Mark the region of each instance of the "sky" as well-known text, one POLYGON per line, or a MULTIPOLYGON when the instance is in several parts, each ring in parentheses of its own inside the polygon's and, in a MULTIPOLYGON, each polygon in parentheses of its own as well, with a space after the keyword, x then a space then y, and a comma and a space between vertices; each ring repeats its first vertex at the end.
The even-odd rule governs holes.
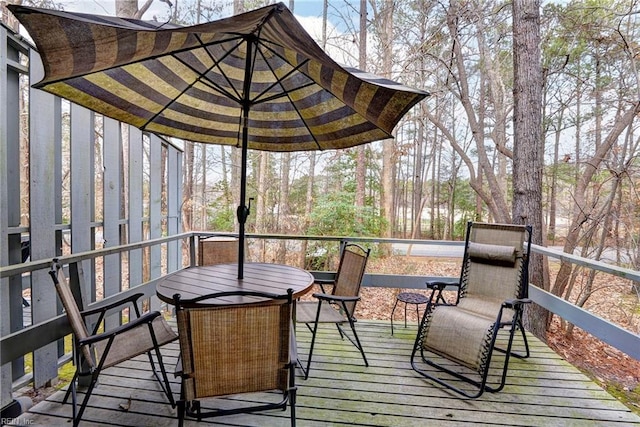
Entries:
MULTIPOLYGON (((98 14, 115 15, 115 0, 62 0, 66 10, 69 11, 98 14)), ((321 19, 322 15, 323 0, 296 0, 294 4, 294 9, 295 15, 303 17, 317 17, 321 19)), ((152 19, 153 15, 160 16, 168 14, 168 5, 159 0, 155 0, 153 4, 142 19, 152 19)), ((333 1, 329 0, 330 8, 340 7, 344 7, 344 1, 333 1)), ((193 2, 196 0, 171 0, 175 5, 179 1, 182 3, 187 2, 193 2)), ((287 0, 283 2, 288 8, 289 4, 287 0)), ((142 5, 145 1, 139 0, 138 4, 142 5)), ((214 1, 216 4, 220 1, 214 1)))
MULTIPOLYGON (((353 56, 351 47, 344 48, 344 43, 352 44, 353 37, 343 37, 348 28, 344 22, 345 17, 353 21, 358 19, 356 10, 349 7, 345 0, 329 0, 327 34, 330 41, 325 50, 333 59, 342 64, 353 66, 357 65, 357 55, 353 56), (340 44, 343 48, 335 48, 340 44)), ((294 14, 305 30, 318 42, 322 39, 322 16, 323 0, 295 0, 294 7, 294 14)), ((102 15, 115 15, 115 0, 61 0, 65 11, 86 13, 102 15)), ((161 22, 169 15, 170 10, 167 4, 161 0, 154 0, 153 4, 143 17, 146 21, 155 19, 161 22)), ((223 2, 230 5, 232 0, 201 0, 203 4, 219 4, 223 2)), ((195 0, 170 0, 174 5, 179 4, 195 3, 195 0)), ((224 18, 231 15, 231 10, 229 13, 218 16, 214 19, 224 18)), ((359 24, 355 21, 351 28, 357 28, 359 24)), ((359 1, 351 0, 352 3, 359 6, 359 1)), ((282 2, 288 7, 290 2, 286 0, 282 2)), ((145 0, 138 0, 138 4, 142 5, 145 0)))

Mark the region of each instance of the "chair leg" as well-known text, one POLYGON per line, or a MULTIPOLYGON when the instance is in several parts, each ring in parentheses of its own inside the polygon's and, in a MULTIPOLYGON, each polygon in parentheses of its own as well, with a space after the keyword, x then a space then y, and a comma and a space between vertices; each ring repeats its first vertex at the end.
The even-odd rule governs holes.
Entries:
POLYGON ((160 350, 156 345, 155 351, 162 378, 158 375, 151 353, 152 352, 147 352, 153 372, 163 391, 167 397, 172 407, 173 408, 177 407, 171 391, 169 380, 164 365, 160 351, 160 350))
MULTIPOLYGON (((519 359, 527 359, 530 355, 530 349, 528 343, 527 337, 526 336, 526 332, 520 318, 513 323, 511 327, 513 332, 510 332, 511 340, 513 340, 515 333, 515 329, 519 329, 521 333, 523 339, 525 350, 524 355, 510 350, 510 355, 519 359)), ((496 350, 504 353, 506 350, 496 347, 496 350)), ((511 342, 509 348, 513 347, 511 342)))
POLYGON ((409 304, 405 303, 404 310, 404 322, 405 330, 407 327, 407 305, 409 304))
POLYGON ((525 348, 525 354, 523 355, 513 353, 513 356, 524 359, 524 358, 528 358, 530 355, 530 351, 527 338, 525 329, 522 323, 522 319, 520 318, 517 323, 517 327, 520 329, 522 336, 525 348))
POLYGON ((72 402, 72 418, 74 427, 78 426, 76 420, 78 419, 77 416, 77 393, 76 386, 77 376, 77 372, 76 370, 76 374, 70 385, 70 387, 67 392, 64 402, 66 402, 66 398, 68 395, 69 391, 71 392, 72 402))
POLYGON ((79 423, 86 408, 89 399, 97 383, 99 373, 100 372, 96 371, 91 374, 91 380, 86 392, 79 409, 76 414, 76 402, 77 398, 76 394, 77 390, 75 386, 72 391, 73 409, 73 426, 77 427, 79 423))
MULTIPOLYGON (((314 347, 318 328, 319 320, 320 306, 323 302, 319 302, 318 309, 316 319, 314 326, 312 330, 312 337, 307 363, 306 369, 302 368, 302 364, 300 364, 304 374, 305 380, 308 379, 312 357, 314 347)), ((308 323, 307 326, 311 329, 308 323)))
MULTIPOLYGON (((357 334, 353 320, 349 317, 349 322, 353 335, 355 339, 355 343, 348 335, 345 334, 350 341, 358 348, 362 356, 365 363, 365 366, 369 366, 364 350, 357 334)), ((339 325, 337 325, 339 329, 341 329, 339 325)))
POLYGON ((186 408, 185 409, 186 402, 182 399, 177 402, 177 406, 178 426, 182 427, 184 423, 185 414, 186 408))
POLYGON ((295 427, 296 425, 296 392, 297 392, 296 388, 293 388, 293 389, 289 391, 290 410, 291 420, 291 427, 295 427))
POLYGON ((67 402, 69 397, 71 394, 73 389, 72 385, 74 384, 78 377, 78 371, 77 368, 68 388, 63 399, 63 403, 65 403, 67 402))

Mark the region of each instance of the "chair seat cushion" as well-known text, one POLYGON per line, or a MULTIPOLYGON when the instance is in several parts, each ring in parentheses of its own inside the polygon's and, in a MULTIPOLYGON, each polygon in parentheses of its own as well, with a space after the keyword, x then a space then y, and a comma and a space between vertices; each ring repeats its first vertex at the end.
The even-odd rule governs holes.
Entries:
MULTIPOLYGON (((315 301, 299 301, 296 305, 296 322, 301 323, 315 323, 319 303, 315 301)), ((339 323, 347 321, 346 317, 336 309, 325 301, 321 306, 321 311, 319 321, 319 323, 339 323)))
MULTIPOLYGON (((460 309, 462 309, 470 313, 473 313, 486 318, 496 320, 502 305, 503 301, 498 299, 470 295, 464 298, 461 298, 457 306, 460 309)), ((504 309, 501 320, 502 323, 511 322, 514 314, 513 310, 509 309, 504 309)))
POLYGON ((423 347, 435 353, 451 358, 472 369, 478 370, 484 362, 489 345, 495 317, 491 318, 453 306, 436 306, 429 316, 427 329, 423 343, 423 347))
MULTIPOLYGON (((123 361, 144 353, 153 349, 153 344, 147 324, 141 324, 141 325, 116 336, 105 361, 103 368, 113 366, 123 361)), ((153 328, 159 347, 178 338, 178 335, 175 333, 162 316, 158 316, 152 322, 153 328)), ((96 344, 95 348, 100 359, 108 340, 104 340, 96 344)))

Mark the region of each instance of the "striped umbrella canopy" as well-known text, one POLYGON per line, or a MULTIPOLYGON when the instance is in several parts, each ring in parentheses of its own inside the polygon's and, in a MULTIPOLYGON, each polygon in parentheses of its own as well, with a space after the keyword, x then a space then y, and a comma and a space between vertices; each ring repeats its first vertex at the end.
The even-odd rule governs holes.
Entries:
POLYGON ((29 32, 42 58, 45 75, 35 86, 107 116, 147 131, 196 142, 231 145, 243 148, 240 203, 238 210, 240 230, 238 277, 242 279, 242 265, 244 258, 244 225, 249 210, 246 206, 246 171, 247 149, 275 151, 319 150, 345 148, 390 137, 393 129, 406 112, 429 94, 393 81, 339 65, 324 52, 282 2, 217 21, 186 27, 147 21, 49 10, 12 5, 7 6, 29 32))

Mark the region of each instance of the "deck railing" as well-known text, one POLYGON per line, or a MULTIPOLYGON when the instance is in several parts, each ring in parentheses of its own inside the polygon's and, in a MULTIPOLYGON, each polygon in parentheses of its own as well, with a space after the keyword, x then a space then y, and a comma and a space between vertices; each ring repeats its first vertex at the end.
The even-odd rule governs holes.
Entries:
MULTIPOLYGON (((82 276, 82 264, 109 256, 125 256, 133 251, 162 250, 165 254, 170 253, 162 272, 156 271, 151 275, 152 279, 138 284, 131 283, 129 289, 101 301, 86 301, 87 305, 99 304, 128 293, 143 292, 150 307, 157 307, 159 303, 155 296, 155 284, 160 277, 173 271, 195 264, 199 238, 211 237, 211 233, 191 232, 168 237, 59 257, 62 263, 69 266, 71 283, 76 287, 84 283, 82 276)), ((640 336, 538 288, 530 284, 529 295, 534 302, 634 358, 640 360, 640 336)), ((51 343, 58 342, 71 332, 65 316, 60 314, 0 338, 1 364, 5 365, 51 343)), ((300 241, 304 240, 328 242, 346 240, 372 244, 446 245, 462 250, 462 242, 445 242, 441 241, 344 237, 293 236, 248 234, 247 239, 258 239, 300 241)), ((617 267, 534 245, 532 250, 552 259, 565 260, 591 269, 608 273, 640 283, 640 272, 617 267)), ((373 287, 407 288, 424 289, 424 283, 431 277, 422 275, 388 275, 370 271, 365 275, 364 286, 373 287)), ((52 260, 46 259, 0 268, 0 278, 23 277, 41 275, 47 280, 46 273, 52 260)), ((2 386, 15 388, 31 381, 31 373, 6 384, 4 376, 2 386)), ((39 366, 39 360, 33 359, 33 370, 51 371, 51 379, 56 378, 58 366, 39 366)), ((318 277, 326 277, 333 273, 317 271, 313 273, 318 277)), ((59 358, 58 364, 69 360, 67 355, 59 358)), ((89 295, 96 295, 96 289, 86 290, 89 295)), ((233 235, 229 233, 215 233, 226 236, 233 235)))

